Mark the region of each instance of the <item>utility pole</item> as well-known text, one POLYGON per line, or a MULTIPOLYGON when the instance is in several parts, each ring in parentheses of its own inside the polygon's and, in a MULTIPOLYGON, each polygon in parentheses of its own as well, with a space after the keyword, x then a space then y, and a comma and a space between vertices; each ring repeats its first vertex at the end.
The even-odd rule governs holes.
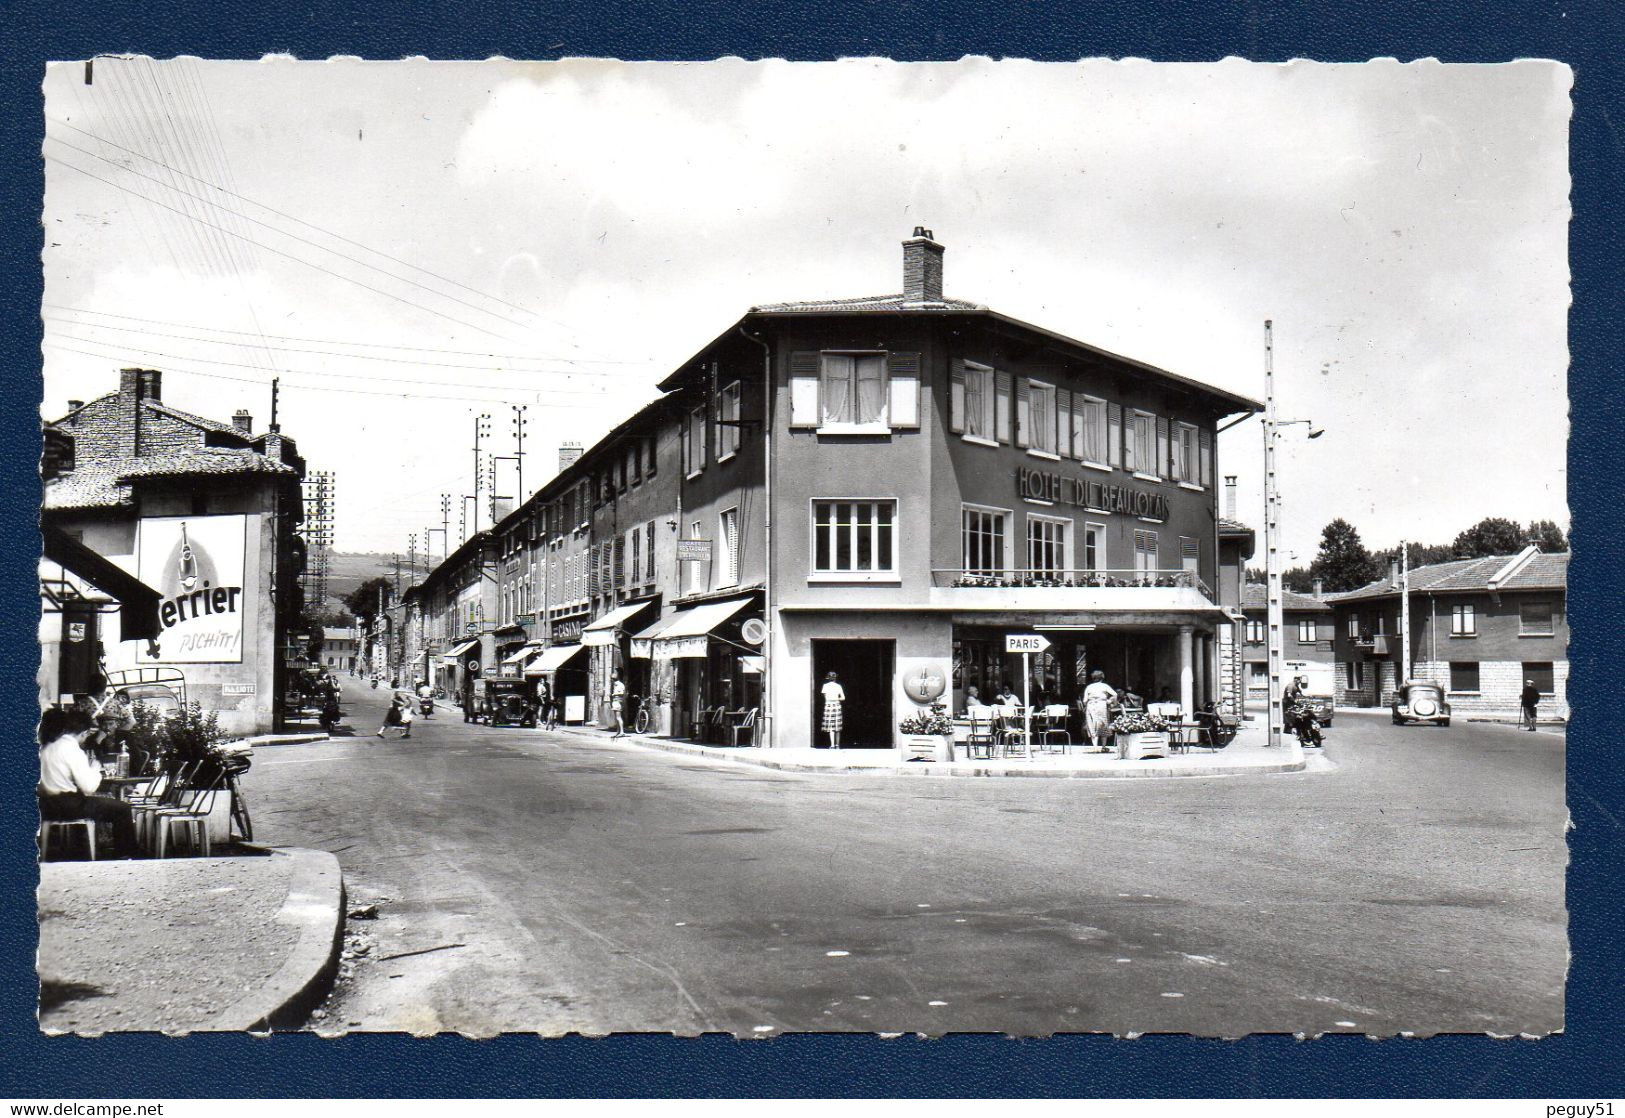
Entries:
POLYGON ((441 498, 442 524, 441 528, 442 534, 443 550, 442 561, 444 562, 449 556, 449 512, 451 497, 450 493, 442 493, 441 498))
POLYGON ((525 413, 527 409, 525 405, 510 405, 514 414, 513 418, 515 441, 515 452, 514 459, 517 471, 516 490, 516 502, 522 502, 527 495, 523 485, 523 444, 525 428, 527 424, 525 413))
POLYGON ((1400 575, 1401 617, 1400 623, 1401 649, 1399 672, 1395 682, 1396 689, 1404 684, 1411 674, 1411 650, 1410 643, 1411 633, 1410 608, 1408 588, 1408 542, 1402 542, 1400 575))
POLYGON ((1276 464, 1277 420, 1274 388, 1272 320, 1266 320, 1264 326, 1266 411, 1263 424, 1265 479, 1265 559, 1267 606, 1268 677, 1269 681, 1267 747, 1281 746, 1284 726, 1282 706, 1283 626, 1282 574, 1279 554, 1281 525, 1276 464))
POLYGON ((416 577, 415 564, 417 545, 417 534, 412 532, 409 536, 408 569, 408 584, 416 577))
POLYGON ((473 453, 474 491, 473 497, 474 505, 474 513, 470 528, 470 534, 478 534, 479 505, 481 489, 481 449, 482 439, 489 436, 490 415, 483 413, 475 417, 473 453))
POLYGON ((268 431, 275 433, 281 431, 278 419, 279 391, 280 377, 273 377, 271 389, 271 413, 268 431))

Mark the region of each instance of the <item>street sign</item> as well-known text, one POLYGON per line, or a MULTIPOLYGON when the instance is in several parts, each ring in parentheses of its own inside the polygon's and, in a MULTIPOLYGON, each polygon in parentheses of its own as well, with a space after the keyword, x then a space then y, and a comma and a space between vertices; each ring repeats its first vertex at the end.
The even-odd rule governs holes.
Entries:
POLYGON ((470 634, 478 633, 479 627, 478 622, 468 622, 465 626, 465 633, 470 634))
POLYGON ((740 630, 741 639, 752 646, 760 646, 767 636, 767 630, 765 624, 761 619, 749 618, 742 623, 740 630))
POLYGON ((1006 641, 1006 653, 1040 653, 1050 648, 1050 642, 1047 637, 1040 634, 1007 634, 1006 641))

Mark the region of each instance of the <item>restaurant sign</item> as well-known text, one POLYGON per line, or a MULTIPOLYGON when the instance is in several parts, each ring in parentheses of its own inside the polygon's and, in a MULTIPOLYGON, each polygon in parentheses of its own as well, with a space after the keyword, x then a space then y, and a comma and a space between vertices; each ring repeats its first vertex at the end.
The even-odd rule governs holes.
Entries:
POLYGON ((1072 478, 1053 472, 1024 468, 1017 469, 1017 491, 1022 498, 1079 507, 1102 512, 1113 512, 1159 520, 1168 520, 1170 505, 1165 495, 1136 488, 1089 479, 1072 478))

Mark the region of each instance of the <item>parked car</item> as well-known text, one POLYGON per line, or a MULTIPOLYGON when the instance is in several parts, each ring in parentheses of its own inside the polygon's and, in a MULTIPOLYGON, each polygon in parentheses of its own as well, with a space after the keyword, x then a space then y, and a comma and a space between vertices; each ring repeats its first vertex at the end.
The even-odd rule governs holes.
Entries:
POLYGON ((1443 690, 1438 684, 1411 682, 1400 687, 1396 692, 1392 706, 1392 719, 1394 724, 1401 725, 1411 722, 1422 722, 1449 727, 1451 719, 1451 707, 1445 699, 1443 690))
POLYGON ((488 678, 475 682, 476 720, 489 725, 515 725, 529 727, 535 726, 535 713, 531 699, 531 688, 521 679, 488 678))

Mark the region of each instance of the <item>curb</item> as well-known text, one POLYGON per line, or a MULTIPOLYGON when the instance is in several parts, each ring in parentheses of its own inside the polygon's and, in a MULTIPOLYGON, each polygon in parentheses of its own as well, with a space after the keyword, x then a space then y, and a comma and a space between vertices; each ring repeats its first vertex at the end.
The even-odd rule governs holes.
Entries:
POLYGON ((323 732, 313 732, 304 734, 262 735, 241 739, 256 748, 264 746, 305 744, 330 740, 330 735, 323 732))
POLYGON ((265 982, 216 1015, 207 1028, 212 1031, 259 1032, 298 1029, 331 988, 342 950, 346 893, 341 869, 335 856, 324 851, 243 844, 249 848, 293 859, 288 895, 275 920, 300 926, 300 937, 281 968, 265 982))
MULTIPOLYGON (((1069 779, 1162 779, 1285 773, 1303 771, 1307 764, 1306 759, 1257 765, 1223 765, 1198 769, 1146 768, 1115 770, 1056 770, 986 767, 961 768, 956 761, 951 767, 925 764, 886 766, 862 765, 817 765, 745 755, 745 751, 722 753, 713 748, 665 739, 628 735, 617 742, 651 749, 782 771, 924 777, 996 778, 1003 777, 1069 779)), ((609 740, 589 737, 585 740, 609 740)))

